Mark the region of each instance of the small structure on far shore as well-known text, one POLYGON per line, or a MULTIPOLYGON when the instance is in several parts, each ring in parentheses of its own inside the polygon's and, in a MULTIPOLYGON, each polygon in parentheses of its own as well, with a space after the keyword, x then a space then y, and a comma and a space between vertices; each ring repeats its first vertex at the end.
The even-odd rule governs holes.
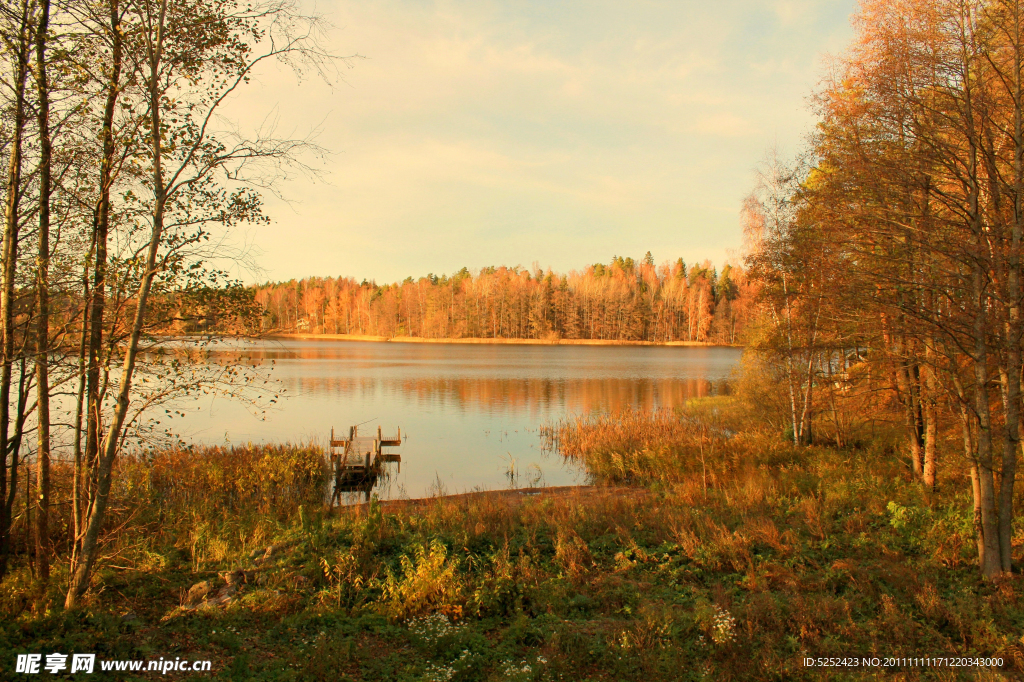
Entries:
POLYGON ((330 503, 332 508, 336 500, 340 503, 341 492, 364 492, 368 501, 370 497, 370 492, 384 471, 384 464, 392 462, 398 463, 398 469, 400 473, 401 454, 383 452, 384 447, 399 447, 402 443, 401 430, 393 437, 384 437, 378 425, 376 436, 358 436, 358 426, 351 426, 348 439, 336 439, 332 426, 329 452, 334 481, 334 487, 330 503))

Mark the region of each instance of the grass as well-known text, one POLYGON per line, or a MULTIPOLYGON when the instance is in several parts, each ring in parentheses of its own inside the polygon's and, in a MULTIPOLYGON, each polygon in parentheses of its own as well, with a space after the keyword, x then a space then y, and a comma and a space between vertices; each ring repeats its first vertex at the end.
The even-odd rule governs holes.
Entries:
POLYGON ((281 447, 170 453, 123 464, 119 530, 107 537, 107 559, 92 588, 87 609, 65 613, 60 607, 61 567, 46 598, 33 599, 28 566, 20 566, 0 586, 0 666, 9 675, 16 652, 97 652, 101 658, 184 657, 213 660, 213 672, 194 679, 259 680, 570 680, 1012 679, 1024 666, 1024 582, 984 583, 973 566, 974 543, 963 484, 954 480, 929 497, 909 481, 905 468, 882 438, 857 451, 818 447, 796 449, 750 423, 735 398, 703 400, 681 415, 636 413, 555 424, 546 433, 552 444, 587 465, 595 482, 641 486, 626 492, 610 488, 525 498, 470 496, 421 504, 375 503, 328 515, 316 501, 323 482, 316 449, 281 447), (913 657, 954 654, 1004 658, 1003 669, 963 668, 807 669, 804 656, 913 657), (239 594, 219 607, 193 609, 184 602, 190 586, 236 568, 248 572, 239 594))

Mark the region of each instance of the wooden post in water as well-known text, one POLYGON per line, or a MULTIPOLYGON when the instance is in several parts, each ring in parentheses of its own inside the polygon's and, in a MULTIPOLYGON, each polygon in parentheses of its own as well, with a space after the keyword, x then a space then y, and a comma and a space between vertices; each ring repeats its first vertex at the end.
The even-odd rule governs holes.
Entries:
POLYGON ((331 428, 330 454, 331 466, 334 476, 334 489, 330 503, 333 510, 335 498, 340 502, 341 492, 364 492, 367 502, 371 497, 371 491, 383 471, 385 463, 398 462, 400 471, 401 456, 394 453, 384 453, 382 448, 400 446, 402 442, 400 426, 397 437, 384 439, 382 428, 379 424, 376 436, 358 436, 358 426, 350 427, 348 440, 336 439, 335 428, 331 428), (333 448, 343 448, 342 452, 336 452, 333 448))
POLYGON ((333 511, 335 497, 337 492, 333 489, 336 488, 336 482, 337 476, 335 462, 335 458, 333 450, 333 446, 335 439, 334 429, 332 425, 328 449, 330 469, 332 475, 332 479, 331 483, 332 487, 331 496, 329 506, 329 511, 333 511))

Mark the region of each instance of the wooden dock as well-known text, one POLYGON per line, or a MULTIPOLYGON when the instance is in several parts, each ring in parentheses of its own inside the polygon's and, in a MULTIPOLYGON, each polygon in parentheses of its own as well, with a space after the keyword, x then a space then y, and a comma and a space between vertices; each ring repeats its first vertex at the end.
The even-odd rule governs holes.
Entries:
POLYGON ((375 436, 359 436, 357 426, 352 426, 347 439, 336 439, 333 427, 330 442, 330 461, 334 476, 334 487, 331 499, 331 508, 344 492, 363 492, 368 500, 372 489, 384 471, 384 466, 388 463, 397 463, 399 473, 401 465, 401 454, 383 452, 384 447, 398 447, 402 444, 401 430, 393 437, 384 437, 379 425, 375 436))

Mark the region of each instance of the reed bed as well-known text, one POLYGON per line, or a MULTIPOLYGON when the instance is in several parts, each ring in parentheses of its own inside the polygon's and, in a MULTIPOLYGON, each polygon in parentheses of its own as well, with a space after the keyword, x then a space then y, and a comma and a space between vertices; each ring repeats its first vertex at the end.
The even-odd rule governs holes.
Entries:
POLYGON ((605 414, 567 417, 544 431, 549 441, 564 457, 584 461, 593 453, 613 451, 639 450, 690 445, 697 435, 694 423, 682 420, 670 410, 643 411, 630 409, 613 415, 605 414))
MULTIPOLYGON (((721 411, 693 408, 685 410, 649 410, 631 409, 616 413, 570 416, 542 429, 544 447, 584 466, 594 483, 645 485, 653 483, 676 483, 698 471, 705 482, 711 484, 735 469, 741 461, 751 462, 753 454, 749 438, 736 438, 737 433, 727 427, 721 411)), ((765 454, 778 453, 779 447, 770 447, 765 454)))
POLYGON ((187 558, 195 569, 216 565, 237 556, 266 546, 274 536, 297 521, 305 510, 319 510, 326 499, 328 468, 321 448, 311 445, 249 445, 225 447, 215 446, 166 451, 150 456, 127 458, 120 463, 117 494, 126 520, 115 543, 135 547, 129 555, 148 557, 155 553, 165 557, 172 549, 187 558))
MULTIPOLYGON (((172 556, 186 561, 194 571, 217 564, 265 544, 298 520, 304 510, 314 513, 324 505, 329 473, 322 448, 314 445, 249 445, 231 447, 212 446, 164 451, 153 454, 120 457, 116 462, 106 524, 101 536, 102 563, 140 571, 166 565, 172 556)), ((74 536, 72 497, 74 473, 72 464, 58 459, 51 467, 52 498, 49 545, 53 556, 53 572, 58 578, 66 573, 74 536)), ((26 509, 26 499, 20 495, 13 506, 12 547, 16 569, 30 575, 33 568, 34 538, 30 528, 34 509, 26 509)))
POLYGON ((272 445, 249 445, 228 447, 214 446, 160 452, 153 456, 141 456, 121 461, 118 493, 125 499, 136 499, 151 513, 175 516, 201 516, 206 519, 249 517, 269 517, 283 521, 295 515, 300 506, 316 507, 323 503, 327 487, 328 469, 322 449, 316 446, 272 445))

